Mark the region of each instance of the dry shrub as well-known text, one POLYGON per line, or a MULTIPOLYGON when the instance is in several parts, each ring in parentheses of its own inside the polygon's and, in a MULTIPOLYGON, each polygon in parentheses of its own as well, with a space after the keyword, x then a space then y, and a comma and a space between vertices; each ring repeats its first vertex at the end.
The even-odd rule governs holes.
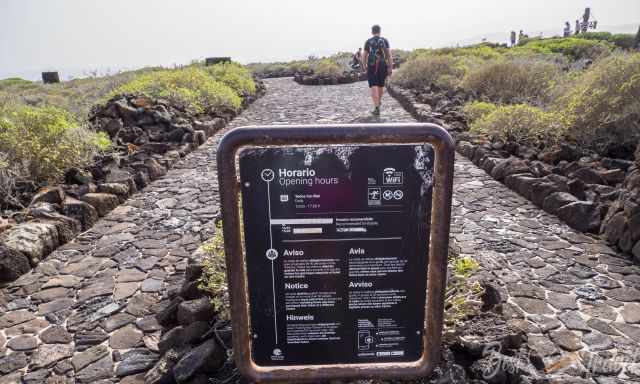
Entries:
POLYGON ((564 88, 564 94, 559 97, 555 104, 555 109, 561 111, 569 117, 569 137, 585 146, 598 149, 616 137, 611 135, 616 130, 628 139, 632 139, 638 135, 640 116, 640 53, 618 53, 599 61, 571 82, 564 88))
POLYGON ((111 143, 105 133, 96 133, 81 126, 67 111, 54 107, 7 106, 0 108, 0 195, 0 205, 19 205, 14 197, 16 181, 29 181, 38 186, 60 178, 66 170, 72 167, 83 167, 89 164, 97 153, 108 149, 111 143))
POLYGON ((314 70, 314 74, 320 77, 340 77, 343 73, 343 69, 338 63, 331 59, 322 59, 316 66, 314 70))
POLYGON ((393 75, 393 82, 401 87, 418 89, 434 85, 442 88, 449 89, 457 88, 458 84, 464 73, 464 69, 459 65, 459 61, 454 57, 447 55, 431 55, 423 54, 411 59, 401 66, 393 75))
POLYGON ((525 104, 510 105, 497 106, 494 111, 484 115, 472 123, 470 127, 472 132, 484 134, 495 140, 539 147, 552 145, 558 142, 566 132, 566 121, 560 113, 545 111, 537 107, 525 104))
POLYGON ((559 77, 561 72, 559 66, 555 63, 541 60, 522 58, 492 61, 469 71, 462 82, 462 88, 485 97, 495 102, 512 103, 533 102, 538 103, 548 98, 551 89, 559 77))
POLYGON ((463 107, 463 113, 469 122, 473 122, 493 112, 498 108, 496 104, 480 101, 474 101, 467 104, 463 107))

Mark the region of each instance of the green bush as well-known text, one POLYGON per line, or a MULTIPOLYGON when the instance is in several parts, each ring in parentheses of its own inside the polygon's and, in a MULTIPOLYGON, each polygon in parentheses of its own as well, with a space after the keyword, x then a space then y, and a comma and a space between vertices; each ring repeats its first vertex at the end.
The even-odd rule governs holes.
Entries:
MULTIPOLYGON (((182 69, 162 70, 143 74, 115 89, 110 95, 125 94, 140 94, 155 98, 163 98, 182 104, 198 113, 209 113, 221 110, 231 110, 235 112, 239 111, 241 104, 241 100, 236 91, 221 81, 216 80, 206 69, 196 66, 190 66, 182 69)), ((231 81, 232 76, 226 80, 231 81)))
POLYGON ((38 88, 38 83, 33 82, 19 78, 9 78, 0 80, 0 91, 9 90, 26 90, 31 89, 38 88))
POLYGON ((638 128, 637 116, 640 115, 640 53, 619 53, 599 61, 579 76, 566 88, 566 92, 560 96, 555 104, 555 109, 562 112, 568 117, 569 131, 570 137, 587 146, 595 147, 607 130, 616 127, 626 129, 629 135, 633 134, 638 128))
POLYGON ((611 53, 614 47, 612 43, 605 41, 591 40, 575 37, 569 37, 567 38, 531 39, 524 40, 514 49, 545 54, 556 53, 560 53, 574 60, 583 59, 587 59, 596 60, 611 53))
POLYGON ((495 111, 499 107, 495 104, 481 101, 474 101, 466 104, 463 108, 463 113, 469 122, 473 122, 495 111))
POLYGON ((566 130, 565 120, 560 113, 552 112, 547 112, 539 108, 525 104, 517 104, 513 105, 498 106, 494 111, 486 114, 473 122, 470 127, 471 131, 489 136, 493 140, 536 146, 549 146, 555 144, 564 134, 566 130))
POLYGON ((464 69, 459 66, 459 61, 452 56, 444 55, 435 55, 421 54, 409 60, 394 73, 392 80, 394 83, 406 88, 420 88, 433 85, 448 89, 456 89, 464 74, 464 69))
POLYGON ((256 91, 256 87, 250 70, 240 64, 234 63, 220 63, 209 67, 205 67, 208 73, 212 76, 214 80, 221 82, 233 89, 239 96, 255 95, 256 91))
POLYGON ((14 180, 0 180, 0 187, 5 198, 0 198, 0 203, 7 203, 6 199, 12 195, 12 184, 17 180, 28 180, 40 185, 60 178, 66 170, 72 167, 83 167, 89 164, 97 153, 108 149, 111 143, 104 132, 96 133, 83 127, 67 112, 55 107, 7 106, 0 109, 0 152, 4 158, 0 165, 0 174, 13 176, 14 180))
POLYGON ((488 98, 493 101, 506 103, 543 100, 548 97, 550 89, 555 83, 560 75, 560 69, 558 65, 552 62, 532 59, 518 58, 519 59, 500 60, 489 62, 469 71, 466 75, 462 83, 463 88, 488 98))
POLYGON ((585 33, 582 33, 578 36, 583 39, 607 41, 612 43, 616 45, 617 47, 628 50, 634 47, 635 36, 632 34, 613 34, 609 32, 589 32, 585 33))
POLYGON ((339 64, 334 61, 330 59, 322 59, 316 66, 314 70, 314 74, 321 77, 340 77, 343 73, 343 68, 339 64))
POLYGON ((628 50, 633 49, 635 46, 635 36, 632 34, 614 34, 611 41, 613 43, 618 47, 628 50))

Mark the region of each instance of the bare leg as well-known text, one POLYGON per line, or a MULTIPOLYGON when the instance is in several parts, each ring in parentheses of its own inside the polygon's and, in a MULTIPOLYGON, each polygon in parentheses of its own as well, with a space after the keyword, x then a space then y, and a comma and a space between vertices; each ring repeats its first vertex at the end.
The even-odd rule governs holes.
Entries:
POLYGON ((378 97, 377 95, 378 105, 377 103, 378 107, 381 103, 381 101, 384 91, 384 87, 377 87, 378 89, 378 97))
POLYGON ((379 106, 379 93, 378 89, 379 87, 374 86, 370 88, 371 96, 374 106, 375 107, 379 106))

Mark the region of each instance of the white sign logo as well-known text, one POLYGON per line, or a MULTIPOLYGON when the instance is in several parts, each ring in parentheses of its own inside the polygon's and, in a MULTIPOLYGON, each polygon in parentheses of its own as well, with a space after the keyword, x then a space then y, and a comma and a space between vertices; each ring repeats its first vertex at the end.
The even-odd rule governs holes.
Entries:
POLYGON ((389 167, 390 168, 385 168, 383 171, 383 184, 386 185, 399 185, 403 184, 403 172, 399 171, 397 171, 393 168, 389 167))
POLYGON ((275 176, 275 172, 273 170, 269 169, 263 169, 261 173, 261 177, 265 182, 269 182, 273 180, 275 176))
POLYGON ((278 257, 278 253, 276 249, 271 248, 266 251, 266 256, 268 259, 273 261, 274 260, 278 257))
POLYGON ((368 188, 368 205, 381 205, 381 189, 379 188, 368 188))

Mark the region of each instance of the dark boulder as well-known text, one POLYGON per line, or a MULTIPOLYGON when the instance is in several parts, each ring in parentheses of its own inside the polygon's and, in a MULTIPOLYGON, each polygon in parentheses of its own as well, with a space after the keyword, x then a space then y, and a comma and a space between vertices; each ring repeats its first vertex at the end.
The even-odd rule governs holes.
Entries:
POLYGON ((217 344, 215 340, 209 339, 204 343, 185 354, 178 362, 173 369, 173 373, 176 380, 179 384, 185 383, 198 373, 210 373, 214 372, 222 366, 226 358, 226 351, 217 344))
POLYGON ((66 197, 63 203, 62 208, 63 214, 77 220, 81 223, 82 230, 86 230, 90 228, 98 219, 98 213, 94 207, 87 203, 70 197, 66 197))
POLYGON ((626 172, 633 164, 633 161, 619 159, 609 158, 603 158, 600 162, 602 166, 606 168, 611 170, 614 169, 619 169, 626 172))
POLYGON ((180 326, 177 326, 164 333, 160 339, 158 343, 158 347, 161 354, 165 353, 171 349, 182 347, 185 343, 183 336, 184 327, 180 326))
POLYGON ((601 207, 596 203, 584 201, 577 201, 563 206, 557 210, 557 215, 570 226, 575 229, 582 232, 598 233, 601 225, 601 207))
POLYGON ((168 326, 176 323, 178 319, 178 308, 180 304, 184 300, 180 297, 176 297, 164 308, 156 314, 156 318, 159 324, 164 326, 168 326))
POLYGON ((89 204, 95 208, 99 216, 103 216, 105 215, 119 205, 119 200, 117 196, 111 194, 105 193, 88 193, 81 197, 81 200, 89 204))
POLYGON ((58 187, 46 187, 39 190, 34 196, 31 201, 31 205, 41 202, 53 204, 61 204, 65 197, 65 193, 64 190, 58 187))
POLYGON ((543 181, 546 179, 541 179, 541 181, 532 185, 531 188, 531 200, 537 207, 542 207, 546 197, 553 193, 560 192, 564 192, 561 186, 547 179, 547 181, 543 181))
POLYGON ((530 173, 529 166, 524 161, 517 158, 512 157, 496 165, 493 169, 491 173, 492 177, 499 181, 503 181, 505 177, 513 174, 524 173, 530 173))
POLYGON ((111 194, 117 196, 120 203, 123 203, 128 197, 130 193, 128 184, 122 183, 102 183, 97 185, 97 192, 102 193, 111 194))
POLYGON ((179 304, 177 316, 178 322, 182 325, 188 325, 197 321, 211 321, 214 316, 214 312, 213 307, 208 297, 204 297, 198 299, 186 301, 179 304))
POLYGON ((586 186, 584 182, 582 180, 578 179, 571 179, 568 183, 569 192, 581 200, 586 200, 586 186))
POLYGON ((30 270, 30 264, 27 256, 16 250, 3 246, 5 245, 0 244, 0 282, 7 282, 12 281, 30 270))
POLYGON ((582 181, 586 184, 607 184, 603 178, 600 173, 593 169, 588 167, 584 167, 577 170, 571 174, 572 177, 578 179, 582 181))
POLYGON ((601 177, 610 185, 615 185, 623 182, 625 178, 626 172, 620 169, 613 169, 609 170, 600 172, 601 177))
POLYGON ((554 192, 549 195, 544 199, 542 207, 547 212, 552 214, 556 214, 559 208, 579 200, 571 194, 564 192, 554 192))
POLYGON ((86 185, 93 182, 93 178, 90 172, 77 168, 71 168, 65 172, 64 178, 66 184, 86 185))
POLYGON ((604 232, 605 237, 609 242, 613 244, 617 244, 620 239, 627 228, 627 219, 622 211, 616 214, 608 221, 603 223, 602 231, 604 232))

